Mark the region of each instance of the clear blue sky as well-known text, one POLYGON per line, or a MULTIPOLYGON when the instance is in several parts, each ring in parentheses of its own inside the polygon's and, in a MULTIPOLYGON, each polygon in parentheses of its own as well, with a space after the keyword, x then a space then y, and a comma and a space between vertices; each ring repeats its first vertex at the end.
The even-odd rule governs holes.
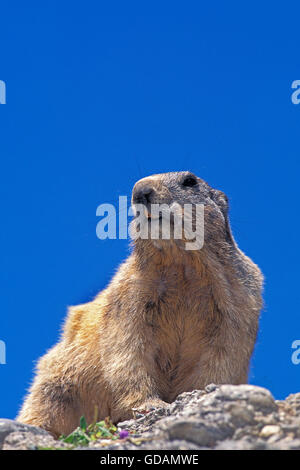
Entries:
POLYGON ((1 277, 0 339, 7 343, 7 365, 0 365, 0 417, 14 417, 32 377, 34 361, 56 342, 67 306, 89 300, 106 285, 129 251, 127 240, 100 241, 96 237, 96 208, 100 203, 117 201, 119 195, 130 194, 133 183, 141 177, 154 173, 189 169, 229 195, 231 206, 231 222, 238 244, 263 270, 265 277, 265 307, 261 320, 260 332, 251 368, 250 382, 270 388, 277 399, 300 389, 300 367, 291 363, 291 343, 300 337, 299 302, 299 193, 300 107, 291 103, 291 83, 300 78, 299 53, 299 3, 251 2, 147 2, 7 1, 1 3, 0 54, 0 78, 7 84, 7 105, 0 105, 1 277))

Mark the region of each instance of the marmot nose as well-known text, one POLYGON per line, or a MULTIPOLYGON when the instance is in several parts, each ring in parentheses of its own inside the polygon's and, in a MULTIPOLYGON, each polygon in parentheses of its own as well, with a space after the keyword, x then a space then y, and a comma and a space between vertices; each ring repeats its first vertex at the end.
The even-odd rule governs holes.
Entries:
POLYGON ((147 205, 152 203, 153 199, 154 190, 149 186, 147 185, 142 185, 136 187, 133 192, 133 202, 136 204, 142 204, 147 205))

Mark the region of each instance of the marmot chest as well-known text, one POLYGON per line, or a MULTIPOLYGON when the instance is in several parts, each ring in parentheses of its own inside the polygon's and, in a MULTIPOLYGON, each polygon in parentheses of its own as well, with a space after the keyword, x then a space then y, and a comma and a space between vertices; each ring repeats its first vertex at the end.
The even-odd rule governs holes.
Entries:
POLYGON ((201 352, 202 339, 205 334, 205 318, 213 308, 214 303, 210 293, 209 284, 203 279, 195 279, 180 275, 160 279, 155 287, 152 284, 152 290, 148 292, 148 298, 145 304, 145 320, 152 342, 158 368, 166 375, 166 379, 170 384, 175 379, 181 368, 182 364, 196 364, 199 360, 201 352))

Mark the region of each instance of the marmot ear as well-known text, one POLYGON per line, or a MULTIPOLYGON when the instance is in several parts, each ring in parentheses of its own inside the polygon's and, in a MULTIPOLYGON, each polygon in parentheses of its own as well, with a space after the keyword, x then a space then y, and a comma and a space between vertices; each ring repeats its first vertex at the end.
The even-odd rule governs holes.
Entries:
POLYGON ((218 205, 224 215, 227 238, 227 239, 230 243, 235 244, 234 238, 233 238, 229 222, 228 213, 229 204, 227 195, 226 194, 219 190, 211 189, 210 192, 210 196, 213 201, 218 205))
POLYGON ((213 189, 211 189, 210 192, 210 196, 213 201, 219 206, 222 211, 226 213, 228 210, 228 198, 226 195, 226 194, 219 190, 213 189))

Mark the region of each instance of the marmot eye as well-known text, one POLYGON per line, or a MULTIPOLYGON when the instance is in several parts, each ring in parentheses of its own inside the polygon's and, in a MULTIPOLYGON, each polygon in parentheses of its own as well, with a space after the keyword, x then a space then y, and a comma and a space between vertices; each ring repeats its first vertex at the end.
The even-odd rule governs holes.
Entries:
POLYGON ((182 183, 182 186, 187 187, 192 187, 196 185, 197 185, 197 181, 194 176, 189 176, 185 178, 182 183))

